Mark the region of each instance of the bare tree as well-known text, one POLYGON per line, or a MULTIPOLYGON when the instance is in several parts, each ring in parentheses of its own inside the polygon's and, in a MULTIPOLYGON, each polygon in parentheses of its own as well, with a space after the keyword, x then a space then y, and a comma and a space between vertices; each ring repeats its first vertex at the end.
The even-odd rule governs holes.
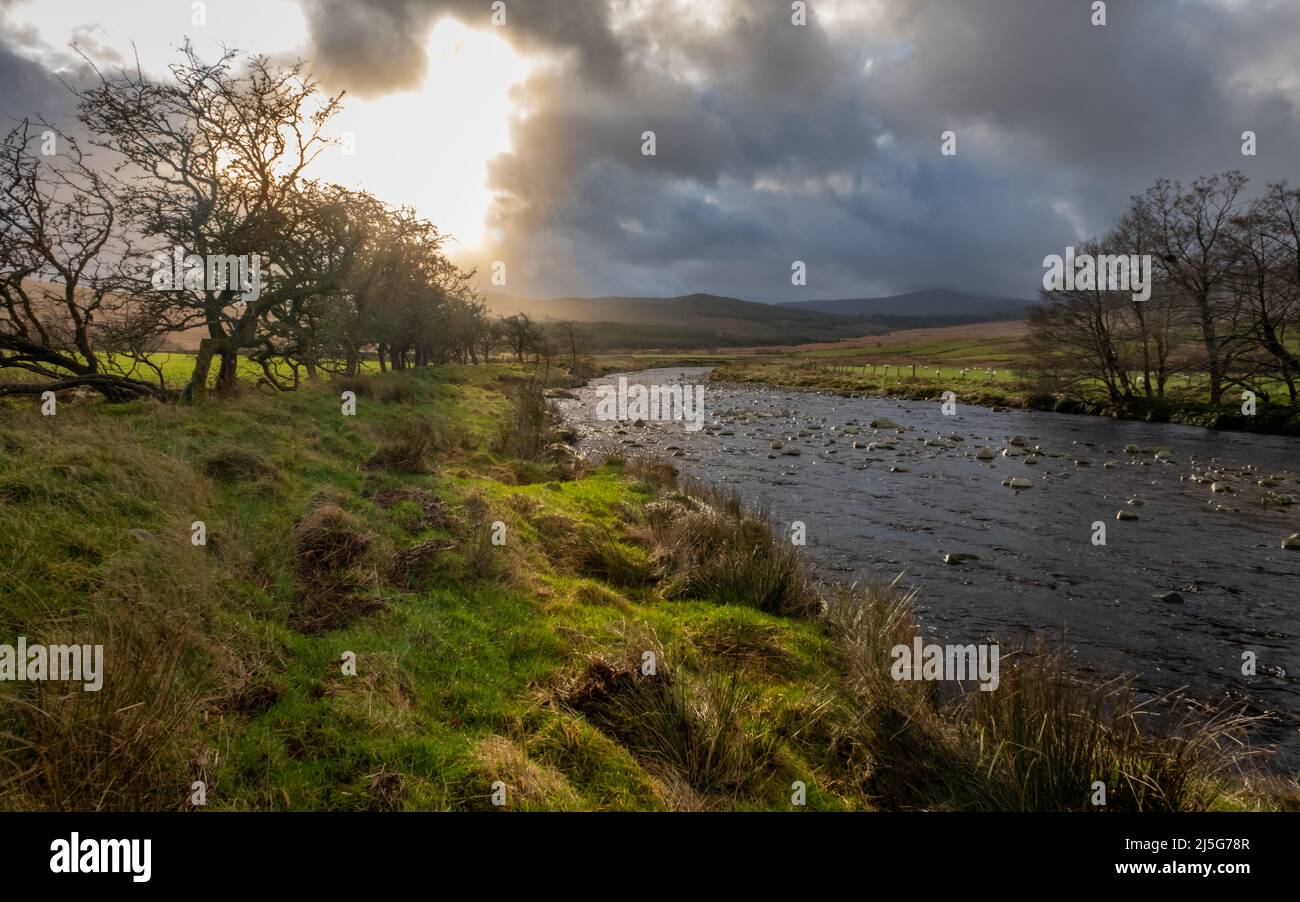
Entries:
POLYGON ((1233 240, 1236 246, 1236 262, 1230 282, 1242 323, 1235 335, 1247 346, 1235 381, 1268 400, 1270 382, 1276 378, 1286 386, 1292 407, 1297 404, 1297 381, 1300 377, 1300 359, 1295 350, 1292 329, 1300 324, 1300 191, 1290 190, 1283 183, 1269 186, 1268 192, 1245 213, 1234 220, 1233 240))
POLYGON ((35 381, 0 385, 0 395, 56 391, 87 385, 113 401, 146 396, 167 397, 162 387, 136 378, 129 362, 113 359, 114 320, 117 327, 118 351, 130 357, 154 334, 147 319, 139 317, 117 290, 123 287, 122 261, 130 250, 119 233, 118 211, 109 179, 88 165, 75 141, 45 125, 39 138, 26 120, 7 134, 0 146, 0 368, 20 369, 39 378, 35 381), (39 140, 62 144, 63 152, 48 157, 38 154, 33 145, 39 140))
POLYGON ((328 143, 322 129, 338 108, 340 96, 322 96, 301 63, 283 68, 260 56, 244 57, 230 50, 214 63, 203 63, 187 41, 166 82, 153 82, 139 68, 121 68, 80 94, 80 116, 96 143, 117 155, 132 176, 118 196, 137 228, 164 252, 176 247, 197 255, 257 255, 267 257, 271 284, 255 299, 240 304, 240 286, 205 284, 202 289, 182 288, 168 292, 159 304, 168 312, 173 329, 201 325, 207 329, 186 394, 191 397, 204 393, 213 357, 219 359, 218 388, 234 386, 239 351, 252 346, 266 318, 289 299, 327 291, 338 274, 291 267, 311 257, 293 245, 313 205, 303 201, 303 171, 328 143))
POLYGON ((580 346, 584 343, 585 336, 581 329, 573 321, 561 320, 555 324, 554 328, 562 345, 569 355, 571 372, 576 375, 578 371, 578 358, 580 346))
POLYGON ((1196 319, 1200 329, 1205 365, 1210 380, 1210 403, 1221 404, 1229 364, 1227 357, 1232 336, 1223 334, 1221 327, 1225 319, 1225 304, 1232 302, 1227 283, 1236 248, 1232 238, 1232 222, 1238 207, 1238 199, 1248 180, 1239 171, 1197 179, 1187 190, 1179 183, 1161 179, 1143 195, 1144 214, 1152 224, 1163 277, 1196 319))
POLYGON ((525 313, 518 313, 501 320, 500 325, 503 339, 505 343, 515 356, 517 362, 523 362, 525 354, 536 349, 543 335, 542 330, 525 313))
MULTIPOLYGON (((1130 352, 1137 345, 1130 340, 1137 334, 1130 299, 1125 294, 1095 287, 1041 292, 1042 303, 1030 311, 1028 344, 1034 369, 1056 389, 1085 396, 1093 384, 1101 383, 1113 404, 1128 406, 1136 397, 1136 387, 1132 378, 1130 352)), ((1081 248, 1080 253, 1098 253, 1100 245, 1091 243, 1081 248)))

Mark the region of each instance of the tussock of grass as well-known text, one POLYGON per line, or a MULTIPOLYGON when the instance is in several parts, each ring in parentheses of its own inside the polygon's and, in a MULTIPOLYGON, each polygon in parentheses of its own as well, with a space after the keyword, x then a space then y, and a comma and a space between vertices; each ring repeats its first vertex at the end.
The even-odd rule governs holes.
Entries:
POLYGON ((1048 654, 1040 647, 1005 660, 999 691, 968 694, 955 714, 964 737, 979 753, 979 769, 985 780, 977 799, 985 807, 1040 811, 1091 808, 1090 793, 1080 793, 1080 787, 1099 780, 1106 784, 1108 810, 1158 811, 1207 810, 1217 801, 1237 763, 1240 738, 1248 719, 1228 709, 1206 715, 1169 711, 1169 700, 1139 701, 1127 680, 1120 679, 1093 686, 1069 673, 1060 654, 1048 654))
POLYGON ((428 472, 433 457, 444 445, 438 431, 430 421, 418 418, 402 424, 395 433, 367 462, 367 466, 407 473, 418 474, 428 472))
POLYGON ((375 389, 374 394, 377 399, 386 403, 410 404, 416 400, 416 391, 414 386, 408 378, 401 376, 394 376, 375 383, 375 389))
POLYGON ((583 524, 569 517, 551 514, 533 518, 540 545, 552 563, 568 572, 601 580, 617 588, 636 588, 653 583, 654 579, 650 564, 644 553, 596 527, 583 524))
POLYGON ((1238 740, 1247 720, 1230 712, 1154 721, 1155 705, 1137 701, 1123 680, 1096 685, 1079 679, 1064 665, 1064 656, 1038 649, 1002 657, 999 688, 990 692, 973 690, 954 698, 942 698, 933 683, 892 680, 889 651, 895 644, 910 645, 918 630, 910 616, 910 597, 887 587, 838 595, 828 602, 826 620, 843 651, 848 687, 860 704, 857 730, 875 762, 871 790, 890 806, 1022 811, 1093 810, 1094 781, 1107 784, 1106 810, 1201 810, 1211 807, 1240 763, 1238 740))
POLYGON ((343 626, 353 617, 381 609, 384 605, 378 598, 363 596, 373 578, 373 558, 376 552, 376 542, 356 517, 330 501, 315 505, 295 526, 293 532, 301 589, 299 607, 293 618, 294 625, 306 633, 321 632, 343 626))
POLYGON ((0 728, 0 798, 7 809, 110 810, 164 810, 181 808, 190 786, 176 777, 183 772, 195 738, 194 712, 200 708, 200 698, 181 676, 181 661, 189 647, 181 635, 157 630, 124 608, 118 613, 103 649, 103 687, 97 692, 84 691, 82 683, 25 682, 7 702, 0 728))
POLYGON ((654 550, 654 562, 665 581, 664 597, 702 597, 722 603, 751 605, 763 611, 786 616, 810 614, 821 604, 795 546, 775 540, 772 525, 764 515, 747 512, 737 497, 701 489, 692 495, 678 494, 648 508, 648 522, 654 550))
POLYGON ((545 764, 532 760, 525 750, 509 739, 501 736, 490 736, 478 743, 474 751, 484 772, 484 783, 489 789, 499 781, 505 785, 505 805, 494 806, 491 801, 491 792, 487 793, 482 807, 517 810, 576 810, 583 807, 579 796, 569 785, 563 774, 545 764))
MULTIPOLYGON (((736 795, 773 760, 774 744, 768 732, 746 721, 744 714, 751 696, 735 672, 725 675, 713 671, 697 675, 671 669, 658 647, 654 673, 644 674, 640 657, 621 660, 593 659, 579 678, 561 693, 562 702, 613 736, 656 774, 680 780, 699 793, 714 795, 736 795)), ((647 636, 640 644, 652 647, 656 640, 647 636)))
POLYGON ((203 470, 206 475, 222 483, 237 485, 257 484, 262 485, 273 485, 282 481, 282 476, 276 466, 253 449, 237 446, 226 446, 216 450, 206 457, 203 463, 203 470))
POLYGON ((761 674, 788 674, 794 665, 793 656, 782 646, 780 630, 771 624, 756 625, 734 620, 728 620, 710 625, 708 629, 692 637, 692 642, 707 659, 715 659, 740 667, 750 668, 761 674))
POLYGON ((506 524, 506 545, 495 545, 493 539, 498 530, 495 525, 499 521, 493 513, 488 499, 481 494, 474 494, 466 499, 459 514, 456 530, 459 537, 458 546, 462 550, 465 574, 471 579, 487 581, 504 581, 512 576, 512 561, 509 552, 509 524, 506 524))
POLYGON ((402 522, 404 528, 408 533, 417 534, 429 528, 443 528, 448 525, 449 519, 443 501, 427 490, 417 486, 407 486, 401 488, 379 492, 371 497, 372 503, 385 510, 396 509, 398 513, 404 515, 402 522))
POLYGON ((331 381, 331 385, 334 391, 334 395, 338 397, 343 392, 352 391, 358 399, 374 397, 376 380, 373 376, 359 374, 355 376, 345 376, 336 378, 331 381))

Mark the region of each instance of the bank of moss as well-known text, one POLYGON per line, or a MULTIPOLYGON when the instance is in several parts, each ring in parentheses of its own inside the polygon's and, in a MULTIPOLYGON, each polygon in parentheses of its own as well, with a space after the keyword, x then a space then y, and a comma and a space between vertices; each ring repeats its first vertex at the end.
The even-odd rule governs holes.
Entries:
POLYGON ((502 442, 502 423, 544 422, 517 405, 537 403, 537 393, 518 390, 529 374, 509 368, 467 367, 372 377, 352 416, 343 416, 336 383, 272 397, 255 392, 198 406, 63 404, 54 418, 11 404, 0 419, 0 513, 0 627, 6 637, 106 645, 105 690, 95 694, 56 684, 6 683, 0 689, 0 806, 11 809, 186 809, 200 780, 208 809, 455 810, 493 808, 494 785, 506 787, 506 809, 787 809, 802 791, 809 809, 976 808, 1089 808, 1090 779, 1108 780, 1111 808, 1277 807, 1288 803, 1286 784, 1254 782, 1222 747, 1241 724, 1229 719, 1184 724, 1163 737, 1132 730, 1132 706, 1112 690, 1079 688, 1032 653, 1002 679, 1016 690, 992 699, 941 697, 920 685, 881 678, 893 641, 914 633, 904 600, 888 589, 847 594, 818 585, 764 519, 726 495, 678 486, 666 464, 617 460, 588 466, 544 441, 502 442), (1055 741, 1039 750, 1025 738, 1045 731, 1055 741))

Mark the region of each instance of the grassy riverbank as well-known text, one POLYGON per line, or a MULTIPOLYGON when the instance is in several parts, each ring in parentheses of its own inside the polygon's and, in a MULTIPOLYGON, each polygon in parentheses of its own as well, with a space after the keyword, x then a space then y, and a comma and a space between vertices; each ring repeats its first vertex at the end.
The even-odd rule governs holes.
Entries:
POLYGON ((295 394, 245 393, 199 405, 60 403, 56 417, 39 416, 36 402, 10 403, 0 414, 1 641, 103 643, 107 667, 101 692, 45 683, 0 683, 0 808, 189 809, 199 780, 209 809, 491 809, 497 782, 505 785, 504 809, 790 809, 802 783, 808 809, 1092 809, 1093 781, 1106 782, 1108 809, 1280 808, 1296 804, 1295 784, 1257 776, 1230 755, 1235 719, 1168 720, 1160 736, 1138 729, 1144 718, 1118 685, 1089 689, 1036 653, 1004 658, 999 690, 960 695, 889 678, 890 648, 915 636, 906 599, 888 590, 851 592, 814 584, 794 548, 776 540, 765 519, 705 488, 680 487, 665 464, 617 461, 583 465, 548 435, 539 389, 516 367, 446 367, 310 385, 295 394), (341 415, 341 390, 357 392, 356 416, 341 415), (199 521, 207 544, 193 543, 199 521))
POLYGON ((1108 401, 1099 390, 1084 397, 1044 391, 1017 370, 1016 365, 984 366, 973 363, 952 365, 941 359, 928 358, 918 363, 897 363, 908 354, 894 351, 891 364, 872 363, 855 358, 821 359, 800 356, 723 359, 711 377, 713 381, 815 390, 848 396, 885 397, 939 401, 948 390, 956 395, 957 403, 1110 417, 1284 435, 1300 435, 1300 410, 1258 402, 1255 415, 1245 416, 1239 405, 1212 406, 1207 402, 1204 387, 1193 383, 1172 386, 1165 399, 1137 399, 1124 405, 1108 401))

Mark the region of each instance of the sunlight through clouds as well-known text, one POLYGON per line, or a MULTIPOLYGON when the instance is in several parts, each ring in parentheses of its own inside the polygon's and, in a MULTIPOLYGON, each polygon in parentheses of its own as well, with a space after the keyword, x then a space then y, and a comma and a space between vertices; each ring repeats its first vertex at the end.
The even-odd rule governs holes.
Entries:
MULTIPOLYGON (((309 175, 370 191, 389 203, 410 205, 455 239, 452 251, 474 248, 486 238, 486 217, 493 197, 486 184, 488 162, 493 156, 510 151, 511 87, 524 80, 530 70, 509 43, 490 31, 474 30, 451 18, 434 25, 427 44, 428 70, 421 88, 368 99, 347 93, 341 112, 330 125, 331 136, 349 138, 355 154, 331 147, 314 162, 309 175)), ((136 53, 145 72, 159 77, 178 56, 175 50, 188 35, 203 59, 214 60, 225 46, 289 61, 307 54, 307 26, 301 7, 291 0, 228 0, 204 5, 202 24, 196 24, 192 4, 148 0, 114 5, 111 16, 69 1, 19 5, 10 12, 9 21, 24 38, 21 52, 56 71, 71 72, 81 63, 70 43, 74 42, 97 66, 108 68, 128 63, 136 53)), ((325 89, 335 91, 348 86, 327 84, 325 89)))
POLYGON ((335 149, 318 162, 322 176, 362 187, 389 201, 409 203, 455 238, 459 248, 478 246, 485 238, 485 220, 492 196, 485 183, 488 160, 510 150, 511 87, 526 78, 528 68, 508 43, 491 33, 472 29, 448 18, 434 27, 428 45, 428 74, 420 90, 396 93, 368 101, 349 96, 331 129, 334 134, 355 133, 356 154, 348 156, 335 149))

